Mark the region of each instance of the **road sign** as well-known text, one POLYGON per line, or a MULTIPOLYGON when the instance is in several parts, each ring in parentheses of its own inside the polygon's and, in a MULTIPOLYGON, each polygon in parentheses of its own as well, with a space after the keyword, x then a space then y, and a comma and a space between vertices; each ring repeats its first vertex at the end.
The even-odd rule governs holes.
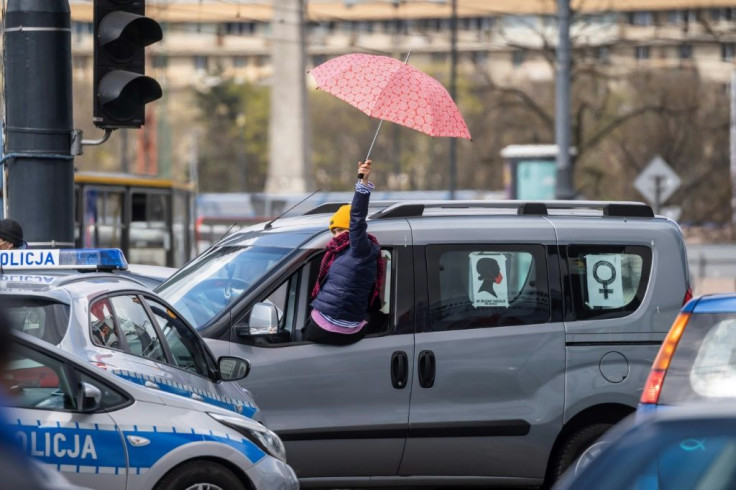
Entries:
POLYGON ((634 186, 645 198, 648 201, 655 206, 655 212, 658 212, 662 203, 666 202, 669 198, 681 184, 680 178, 661 156, 656 156, 639 175, 634 182, 634 186))

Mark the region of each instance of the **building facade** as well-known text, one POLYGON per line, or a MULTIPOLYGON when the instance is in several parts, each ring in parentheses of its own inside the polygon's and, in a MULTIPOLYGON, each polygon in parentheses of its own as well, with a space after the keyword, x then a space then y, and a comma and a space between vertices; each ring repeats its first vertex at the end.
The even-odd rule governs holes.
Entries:
MULTIPOLYGON (((597 1, 573 2, 574 15, 571 32, 575 61, 604 65, 614 71, 642 68, 696 68, 705 77, 726 83, 730 78, 736 54, 736 9, 732 1, 710 0, 597 1)), ((234 77, 254 82, 268 83, 272 74, 271 53, 273 6, 269 3, 250 1, 172 0, 164 2, 147 0, 148 15, 160 22, 164 30, 164 40, 148 48, 150 74, 172 88, 211 81, 213 77, 234 77)), ((350 52, 365 52, 401 57, 411 50, 413 63, 418 65, 449 64, 450 36, 453 21, 451 0, 308 0, 305 9, 307 68, 334 56, 350 52)), ((460 71, 488 73, 500 83, 512 83, 515 79, 552 80, 554 75, 550 56, 557 39, 556 0, 497 0, 457 0, 456 22, 460 71)), ((72 1, 74 75, 76 79, 91 79, 93 41, 92 2, 72 1)))

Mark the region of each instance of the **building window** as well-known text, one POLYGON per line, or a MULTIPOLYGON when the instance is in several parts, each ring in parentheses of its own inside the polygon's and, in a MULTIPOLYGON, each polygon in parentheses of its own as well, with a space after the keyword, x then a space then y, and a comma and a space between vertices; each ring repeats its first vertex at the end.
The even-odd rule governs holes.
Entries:
POLYGON ((242 68, 246 66, 247 64, 247 58, 244 56, 234 56, 232 62, 234 68, 242 68))
POLYGON ((74 69, 81 71, 85 71, 87 68, 88 61, 88 57, 86 56, 73 56, 73 63, 74 69))
POLYGON ((202 55, 198 56, 194 56, 193 60, 194 64, 195 70, 200 71, 206 71, 208 68, 208 58, 205 56, 200 56, 202 55))
POLYGON ((225 24, 225 33, 228 35, 252 35, 255 33, 256 27, 254 22, 230 22, 225 24))
POLYGON ((721 55, 722 61, 729 62, 733 61, 736 53, 736 43, 725 43, 721 45, 721 55))
POLYGON ((444 63, 447 61, 448 55, 446 52, 432 52, 430 56, 431 61, 434 63, 444 63))
POLYGON ((642 60, 649 59, 651 54, 649 46, 636 46, 635 49, 635 58, 638 60, 642 60))
POLYGON ((73 32, 77 42, 80 42, 87 37, 93 35, 93 24, 86 22, 72 22, 73 32))
POLYGON ((610 48, 607 46, 600 46, 595 49, 594 55, 596 60, 606 63, 610 61, 610 48))
POLYGON ((679 55, 680 59, 692 59, 692 52, 693 50, 692 45, 688 44, 684 44, 679 46, 679 55))
POLYGON ((634 12, 629 12, 629 24, 637 26, 650 26, 654 24, 654 17, 652 12, 648 11, 638 11, 634 12))
POLYGON ((154 54, 152 57, 152 65, 154 69, 163 69, 167 67, 168 62, 168 58, 165 56, 161 54, 154 54))
POLYGON ((525 60, 526 55, 525 51, 521 50, 517 50, 512 52, 512 64, 514 67, 518 67, 522 65, 525 60))

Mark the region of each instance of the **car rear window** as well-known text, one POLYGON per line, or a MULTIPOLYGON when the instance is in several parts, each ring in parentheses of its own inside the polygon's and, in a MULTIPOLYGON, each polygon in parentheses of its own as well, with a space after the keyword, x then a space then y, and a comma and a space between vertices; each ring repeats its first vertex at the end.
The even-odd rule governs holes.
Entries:
POLYGON ((60 342, 65 335, 69 325, 70 309, 68 305, 44 299, 34 298, 15 298, 2 301, 12 328, 56 345, 60 342))
POLYGON ((676 349, 665 377, 660 397, 660 404, 680 404, 688 401, 708 399, 736 398, 736 314, 732 313, 709 314, 693 314, 685 329, 676 349))
POLYGON ((574 314, 577 320, 618 318, 629 315, 638 309, 644 299, 648 285, 652 261, 651 249, 641 246, 622 246, 574 245, 567 248, 567 263, 574 314))

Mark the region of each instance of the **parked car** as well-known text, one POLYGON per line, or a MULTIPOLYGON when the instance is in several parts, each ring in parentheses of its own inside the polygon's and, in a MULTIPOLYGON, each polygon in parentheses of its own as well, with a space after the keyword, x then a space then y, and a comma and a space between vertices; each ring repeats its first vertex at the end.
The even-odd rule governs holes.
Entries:
POLYGON ((250 368, 246 360, 228 356, 216 362, 209 349, 199 335, 173 307, 140 282, 112 271, 125 270, 127 264, 121 252, 115 249, 85 249, 81 250, 18 250, 0 251, 0 265, 4 269, 0 281, 0 296, 13 328, 44 340, 131 381, 155 389, 207 402, 262 421, 262 416, 250 392, 238 383, 225 378, 247 375, 250 368))
POLYGON ((299 488, 296 476, 287 464, 284 447, 278 436, 256 421, 202 402, 148 389, 96 368, 79 358, 23 333, 15 332, 10 365, 3 374, 3 380, 9 388, 10 424, 2 429, 12 431, 26 453, 60 472, 75 484, 109 490, 135 489, 178 490, 185 488, 217 488, 231 490, 290 490, 299 488))
POLYGON ((594 458, 578 461, 555 486, 553 490, 706 490, 728 490, 736 488, 736 404, 711 404, 706 405, 682 406, 644 416, 632 416, 605 434, 598 444, 600 451, 594 458))
POLYGON ((639 412, 655 412, 658 408, 695 402, 718 401, 736 398, 736 361, 734 357, 736 350, 736 292, 703 296, 693 299, 684 306, 672 326, 655 360, 641 396, 639 412))
POLYGON ((676 223, 655 214, 644 204, 576 201, 525 202, 511 201, 373 202, 367 230, 378 238, 387 267, 380 311, 371 312, 366 338, 348 346, 324 346, 304 341, 302 337, 325 244, 332 238, 327 228, 329 218, 343 203, 326 204, 299 217, 277 219, 235 232, 171 276, 156 290, 201 332, 215 353, 245 356, 254 367, 247 381, 270 424, 286 443, 291 463, 304 486, 359 485, 374 477, 399 486, 411 480, 457 486, 471 484, 531 486, 553 481, 608 428, 635 410, 653 357, 681 306, 691 297, 684 240, 676 223), (494 286, 495 297, 483 291, 476 264, 485 259, 496 261, 503 277, 494 286))

